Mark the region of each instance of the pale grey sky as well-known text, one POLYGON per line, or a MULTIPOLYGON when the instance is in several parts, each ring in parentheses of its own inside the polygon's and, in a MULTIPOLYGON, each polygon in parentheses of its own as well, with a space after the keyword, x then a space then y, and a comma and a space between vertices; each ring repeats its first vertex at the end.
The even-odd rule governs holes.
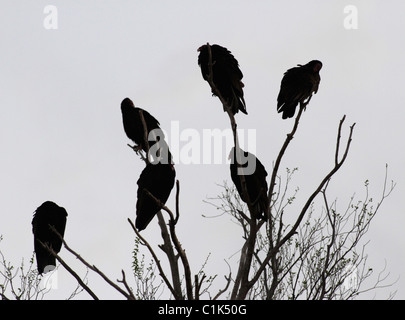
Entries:
MULTIPOLYGON (((404 192, 403 109, 404 39, 403 1, 266 1, 92 1, 69 3, 62 1, 8 1, 1 2, 0 19, 0 149, 0 199, 2 207, 0 218, 1 250, 16 266, 24 256, 27 260, 34 250, 31 229, 32 212, 44 201, 51 200, 66 208, 69 213, 65 237, 71 247, 114 279, 119 278, 122 268, 130 275, 134 235, 126 219, 135 217, 136 182, 144 165, 127 146, 128 141, 122 126, 120 103, 125 96, 131 98, 136 106, 146 109, 159 120, 169 139, 174 122, 182 133, 189 128, 201 134, 204 129, 229 129, 229 121, 217 98, 211 97, 209 86, 202 78, 197 62, 197 48, 206 42, 224 45, 235 55, 244 74, 245 94, 248 116, 237 114, 238 128, 256 130, 256 154, 269 171, 287 133, 292 127, 292 120, 282 120, 276 109, 276 100, 282 75, 289 68, 317 58, 323 62, 320 88, 303 115, 297 135, 290 146, 281 167, 300 167, 293 184, 301 187, 297 201, 302 203, 332 166, 337 128, 340 119, 346 114, 344 131, 347 136, 349 124, 356 123, 352 147, 347 161, 330 186, 330 196, 345 205, 354 192, 362 199, 364 180, 370 180, 370 194, 376 199, 381 195, 385 164, 389 163, 389 178, 397 181, 397 187, 378 213, 367 235, 370 266, 379 272, 386 261, 393 280, 402 277, 391 290, 398 290, 396 298, 405 299, 403 267, 405 263, 403 227, 405 223, 402 200, 404 192), (344 7, 350 4, 358 9, 358 28, 350 31, 344 27, 344 7), (57 29, 46 30, 44 7, 55 5, 58 14, 57 29)), ((224 260, 240 249, 241 239, 239 229, 228 218, 206 219, 201 215, 216 215, 215 209, 202 201, 218 194, 222 189, 216 185, 230 179, 228 165, 186 164, 177 159, 176 171, 181 187, 178 234, 190 258, 193 270, 197 271, 211 252, 206 271, 219 274, 219 287, 227 268, 224 260)), ((60 267, 58 289, 49 296, 65 299, 76 283, 71 276, 60 267)), ((101 298, 121 298, 94 274, 88 279, 101 298)), ((155 219, 143 233, 152 243, 160 243, 160 233, 155 219)), ((60 254, 83 274, 83 267, 63 250, 60 254)), ((180 149, 187 146, 188 140, 178 141, 180 149)), ((174 207, 174 191, 167 204, 174 207)), ((377 291, 377 297, 384 298, 386 291, 377 291)))

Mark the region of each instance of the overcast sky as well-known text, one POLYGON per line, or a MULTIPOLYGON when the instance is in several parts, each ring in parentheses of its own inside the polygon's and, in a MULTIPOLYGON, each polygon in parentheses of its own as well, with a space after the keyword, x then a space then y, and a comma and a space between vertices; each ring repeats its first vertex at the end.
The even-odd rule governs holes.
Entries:
MULTIPOLYGON (((237 58, 244 75, 246 107, 249 115, 237 114, 238 128, 255 135, 255 144, 245 148, 256 153, 269 171, 294 120, 282 120, 275 107, 282 74, 289 68, 316 59, 323 61, 320 87, 301 119, 300 127, 285 156, 281 169, 299 167, 293 185, 301 188, 296 202, 303 203, 333 165, 337 126, 342 116, 346 115, 343 138, 347 137, 350 124, 356 123, 352 145, 348 159, 330 186, 330 197, 345 206, 354 193, 363 200, 365 179, 370 180, 370 195, 377 200, 381 196, 386 162, 389 166, 389 179, 397 181, 397 187, 381 208, 366 236, 369 265, 378 273, 386 264, 392 280, 402 277, 391 289, 376 292, 378 299, 387 297, 389 291, 398 290, 396 298, 405 299, 404 207, 403 202, 405 174, 403 141, 405 134, 403 103, 405 94, 403 87, 404 61, 404 1, 223 1, 85 1, 72 3, 64 1, 2 1, 0 7, 0 201, 2 209, 0 215, 1 252, 15 265, 31 257, 33 250, 31 223, 33 211, 46 200, 51 200, 66 208, 69 213, 65 237, 71 247, 114 279, 120 278, 122 268, 130 275, 134 235, 126 219, 135 219, 136 182, 145 164, 126 146, 129 141, 123 130, 120 103, 126 96, 155 116, 167 134, 170 145, 177 143, 180 153, 176 160, 176 173, 181 185, 178 235, 190 258, 195 273, 211 252, 206 272, 219 273, 219 286, 228 270, 224 261, 237 252, 241 244, 241 232, 226 215, 216 219, 203 218, 219 213, 203 200, 217 195, 224 180, 230 181, 228 164, 203 163, 203 147, 199 161, 189 165, 181 155, 193 137, 203 145, 203 130, 229 129, 229 120, 218 99, 211 96, 208 84, 203 80, 197 62, 197 48, 207 42, 226 46, 237 58), (346 5, 353 5, 358 14, 358 25, 353 30, 344 25, 346 5), (53 5, 57 12, 57 20, 50 21, 46 5, 53 5), (177 129, 181 139, 174 135, 177 129)), ((48 297, 66 298, 77 283, 60 267, 58 275, 58 287, 48 297)), ((122 298, 94 275, 89 275, 89 284, 100 298, 122 298)), ((142 234, 153 243, 161 243, 159 227, 156 218, 142 234)), ((86 270, 62 248, 61 256, 83 275, 86 270)), ((174 191, 166 204, 174 209, 174 191)), ((89 298, 84 292, 80 298, 89 298)))

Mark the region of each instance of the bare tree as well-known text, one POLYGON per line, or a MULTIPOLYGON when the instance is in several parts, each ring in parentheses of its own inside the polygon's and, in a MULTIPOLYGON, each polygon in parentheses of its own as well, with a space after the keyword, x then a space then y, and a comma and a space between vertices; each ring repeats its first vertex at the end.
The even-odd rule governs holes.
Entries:
MULTIPOLYGON (((358 293, 358 289, 350 293, 341 291, 344 281, 351 273, 341 271, 350 262, 355 269, 365 260, 365 256, 356 254, 355 249, 381 204, 394 188, 392 183, 390 190, 386 193, 386 180, 382 198, 374 212, 366 210, 370 200, 366 199, 362 210, 355 210, 342 216, 336 213, 334 206, 330 207, 326 195, 326 190, 329 183, 344 163, 348 155, 352 139, 355 123, 349 127, 349 136, 341 153, 341 142, 342 129, 346 116, 339 121, 333 167, 320 182, 318 186, 304 203, 293 225, 285 225, 283 219, 285 207, 285 191, 282 195, 280 189, 276 191, 278 173, 282 159, 290 143, 297 131, 302 114, 311 98, 310 96, 304 103, 300 103, 299 110, 292 129, 285 140, 274 164, 268 192, 269 204, 267 212, 267 222, 256 220, 248 194, 243 175, 240 175, 242 190, 247 203, 247 210, 235 209, 230 196, 225 196, 231 213, 241 225, 245 241, 241 250, 237 274, 233 281, 231 299, 242 299, 258 297, 255 292, 266 293, 260 298, 273 299, 288 274, 290 281, 296 285, 301 284, 300 288, 307 288, 311 286, 311 290, 305 289, 308 298, 319 299, 342 297, 352 297, 358 293), (308 221, 303 225, 304 218, 310 216, 311 207, 316 197, 321 194, 323 197, 326 215, 313 226, 308 221), (341 229, 349 218, 353 218, 355 223, 347 232, 341 229), (292 250, 289 257, 285 260, 288 249, 293 243, 297 250, 292 250), (298 264, 294 261, 298 251, 299 271, 294 270, 293 266, 298 264), (304 232, 305 236, 294 240, 295 235, 304 232), (305 259, 309 259, 308 268, 303 268, 305 259), (326 228, 331 234, 324 234, 326 228), (288 270, 293 270, 288 273, 284 273, 288 270), (295 278, 293 282, 292 274, 295 278)), ((208 52, 208 71, 207 80, 211 87, 212 91, 220 100, 228 114, 233 132, 235 148, 238 148, 237 124, 230 107, 214 84, 212 70, 213 63, 210 45, 207 42, 208 52)), ((302 295, 292 290, 290 297, 294 298, 302 295)), ((360 279, 368 277, 369 273, 362 272, 360 279)))
MULTIPOLYGON (((181 216, 179 210, 180 181, 176 181, 175 209, 171 210, 146 190, 146 194, 156 201, 161 210, 157 213, 163 244, 155 248, 139 233, 129 217, 128 222, 137 238, 133 255, 133 271, 135 279, 135 291, 128 283, 125 272, 121 270, 121 280, 112 281, 94 265, 85 260, 62 239, 64 247, 91 271, 97 274, 110 286, 127 299, 157 299, 165 287, 169 290, 171 297, 177 300, 197 300, 207 297, 214 300, 226 297, 234 300, 253 299, 351 299, 366 291, 386 286, 387 274, 383 271, 371 287, 363 288, 364 281, 373 275, 372 269, 367 267, 366 243, 362 242, 372 220, 395 186, 393 182, 388 186, 386 173, 382 195, 376 206, 368 193, 368 183, 365 184, 367 194, 363 200, 351 198, 345 210, 338 210, 337 199, 331 201, 328 195, 328 186, 347 159, 353 136, 355 124, 349 125, 347 141, 341 139, 346 116, 342 117, 338 124, 335 150, 330 169, 305 201, 299 204, 299 209, 291 210, 291 204, 296 202, 297 189, 291 193, 288 187, 296 169, 288 170, 284 181, 279 171, 285 153, 298 130, 303 113, 311 98, 301 104, 291 130, 287 135, 272 168, 267 196, 268 202, 265 221, 256 219, 244 176, 239 175, 245 202, 242 202, 235 188, 224 184, 224 191, 212 204, 237 221, 241 228, 244 241, 235 270, 228 261, 229 270, 224 287, 213 294, 211 285, 218 275, 209 276, 204 271, 206 261, 197 272, 192 270, 185 250, 176 232, 176 226, 181 216), (140 247, 145 247, 151 256, 151 262, 146 266, 144 256, 140 257, 140 247), (167 259, 168 269, 161 261, 161 254, 167 259), (321 206, 321 212, 315 210, 316 204, 321 206), (290 210, 287 220, 285 213, 290 210)), ((207 80, 214 94, 219 98, 229 118, 233 134, 234 148, 239 149, 237 124, 230 107, 213 83, 211 47, 207 44, 209 57, 207 80)), ((48 246, 43 245, 77 281, 79 286, 94 299, 99 299, 89 285, 48 246)), ((29 280, 30 276, 26 274, 30 288, 23 290, 25 294, 17 294, 16 290, 10 289, 15 299, 38 297, 37 282, 29 280)), ((15 277, 3 258, 3 265, 8 271, 2 274, 4 281, 0 288, 2 297, 7 298, 5 288, 11 287, 15 277)), ((134 149, 144 162, 148 162, 148 145, 145 151, 134 149)), ((145 121, 140 110, 146 141, 148 141, 145 121)))
MULTIPOLYGON (((257 281, 247 295, 247 299, 353 299, 365 292, 379 288, 391 286, 394 282, 388 282, 389 273, 383 270, 377 275, 377 279, 372 280, 373 269, 367 266, 366 242, 364 238, 372 221, 383 202, 390 194, 396 185, 392 182, 388 186, 386 173, 382 194, 375 207, 368 191, 368 180, 365 184, 365 195, 363 200, 356 200, 354 194, 342 211, 338 210, 337 199, 329 203, 327 192, 328 183, 322 190, 319 201, 310 206, 306 217, 299 226, 295 234, 282 245, 276 254, 269 261, 257 281), (367 280, 374 281, 371 285, 366 285, 367 280)), ((281 176, 277 177, 278 192, 273 205, 273 220, 276 227, 272 234, 277 238, 281 239, 283 234, 287 233, 290 227, 283 219, 284 214, 296 200, 297 189, 288 196, 289 185, 296 169, 292 170, 287 169, 283 188, 283 182, 281 176)), ((217 198, 211 198, 209 202, 225 214, 230 216, 242 227, 242 236, 245 240, 250 231, 244 212, 248 211, 247 206, 241 200, 234 187, 229 187, 225 181, 223 185, 223 191, 217 198)), ((268 253, 270 244, 270 234, 262 228, 257 234, 252 271, 257 273, 268 253)))
MULTIPOLYGON (((52 288, 52 280, 50 275, 44 276, 40 276, 34 266, 34 252, 27 264, 23 259, 18 267, 15 267, 11 262, 7 261, 3 253, 0 250, 0 282, 0 296, 1 300, 42 300, 52 288)), ((72 299, 78 296, 83 289, 79 284, 71 293, 67 299, 72 299)), ((87 273, 84 277, 85 282, 87 278, 87 273)), ((0 237, 0 242, 3 240, 1 235, 0 237)), ((56 272, 56 269, 50 272, 51 273, 56 272)))
POLYGON ((34 257, 33 255, 29 261, 28 270, 25 270, 25 263, 23 258, 20 265, 17 269, 9 262, 7 261, 2 252, 0 252, 1 264, 1 269, 0 274, 1 278, 0 291, 0 296, 2 300, 8 300, 12 299, 19 300, 37 300, 42 298, 45 294, 47 290, 41 287, 40 281, 37 276, 37 272, 33 269, 34 257))

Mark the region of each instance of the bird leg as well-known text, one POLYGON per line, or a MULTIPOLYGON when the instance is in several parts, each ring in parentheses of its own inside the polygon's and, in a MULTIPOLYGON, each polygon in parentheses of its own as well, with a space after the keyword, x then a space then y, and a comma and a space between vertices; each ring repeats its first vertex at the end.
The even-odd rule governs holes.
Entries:
POLYGON ((147 163, 148 163, 148 161, 147 157, 145 157, 142 153, 143 148, 142 147, 141 145, 136 145, 132 146, 129 144, 127 144, 135 153, 141 157, 141 159, 147 163))
POLYGON ((141 149, 142 151, 142 146, 140 145, 136 145, 136 144, 133 146, 132 146, 129 144, 127 144, 128 146, 136 152, 140 151, 141 149))
POLYGON ((306 111, 306 107, 307 105, 310 101, 312 97, 312 94, 311 94, 306 101, 304 101, 300 102, 300 107, 302 107, 304 111, 306 111))

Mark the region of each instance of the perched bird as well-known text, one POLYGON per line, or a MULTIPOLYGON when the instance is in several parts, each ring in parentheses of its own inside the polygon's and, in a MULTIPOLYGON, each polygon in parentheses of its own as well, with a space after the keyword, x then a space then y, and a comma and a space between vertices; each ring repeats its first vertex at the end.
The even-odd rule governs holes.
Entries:
POLYGON ((175 170, 173 164, 159 163, 156 164, 148 163, 142 172, 137 182, 138 186, 136 209, 136 216, 135 226, 140 231, 146 228, 153 218, 161 208, 155 200, 146 193, 145 189, 147 190, 163 204, 165 204, 169 196, 174 185, 175 177, 175 170))
POLYGON ((146 153, 148 151, 147 146, 151 147, 157 141, 164 138, 163 130, 161 130, 159 122, 148 112, 140 108, 135 107, 133 103, 130 98, 126 98, 121 102, 121 107, 123 123, 124 130, 129 139, 136 143, 135 149, 139 150, 143 149, 146 153), (145 121, 146 126, 147 140, 145 138, 145 132, 142 120, 140 114, 141 110, 145 121))
POLYGON ((238 151, 233 147, 230 153, 229 157, 231 160, 230 169, 231 177, 242 200, 247 204, 247 200, 244 195, 241 182, 240 175, 243 175, 246 183, 246 187, 250 202, 252 205, 254 211, 254 215, 257 219, 261 218, 265 220, 266 218, 266 211, 269 205, 269 201, 267 196, 268 188, 266 180, 267 173, 263 165, 256 157, 256 156, 239 148, 238 151))
POLYGON ((68 215, 65 209, 50 201, 46 201, 40 206, 35 211, 32 222, 32 227, 34 238, 34 249, 36 254, 37 266, 39 274, 49 271, 56 266, 56 262, 55 257, 51 255, 47 249, 42 246, 40 242, 49 246, 57 253, 60 251, 62 244, 62 240, 50 229, 49 225, 53 226, 63 238, 65 230, 67 215, 68 215), (53 268, 45 268, 48 266, 53 266, 53 268))
MULTIPOLYGON (((227 102, 233 114, 236 114, 239 110, 244 113, 247 114, 243 90, 244 85, 241 80, 244 76, 239 68, 238 62, 234 57, 229 50, 221 46, 215 44, 211 46, 212 66, 212 78, 217 90, 227 102)), ((201 46, 198 50, 199 52, 198 61, 204 80, 208 81, 209 69, 209 61, 208 44, 201 46)), ((218 95, 217 92, 211 92, 215 95, 218 95)))
POLYGON ((317 93, 320 80, 319 72, 322 67, 322 63, 317 60, 313 60, 304 65, 298 65, 298 67, 294 67, 286 71, 281 82, 280 91, 277 100, 277 110, 279 113, 283 112, 282 117, 284 119, 293 117, 295 113, 296 107, 299 103, 304 103, 306 100, 311 98, 313 93, 317 93))

